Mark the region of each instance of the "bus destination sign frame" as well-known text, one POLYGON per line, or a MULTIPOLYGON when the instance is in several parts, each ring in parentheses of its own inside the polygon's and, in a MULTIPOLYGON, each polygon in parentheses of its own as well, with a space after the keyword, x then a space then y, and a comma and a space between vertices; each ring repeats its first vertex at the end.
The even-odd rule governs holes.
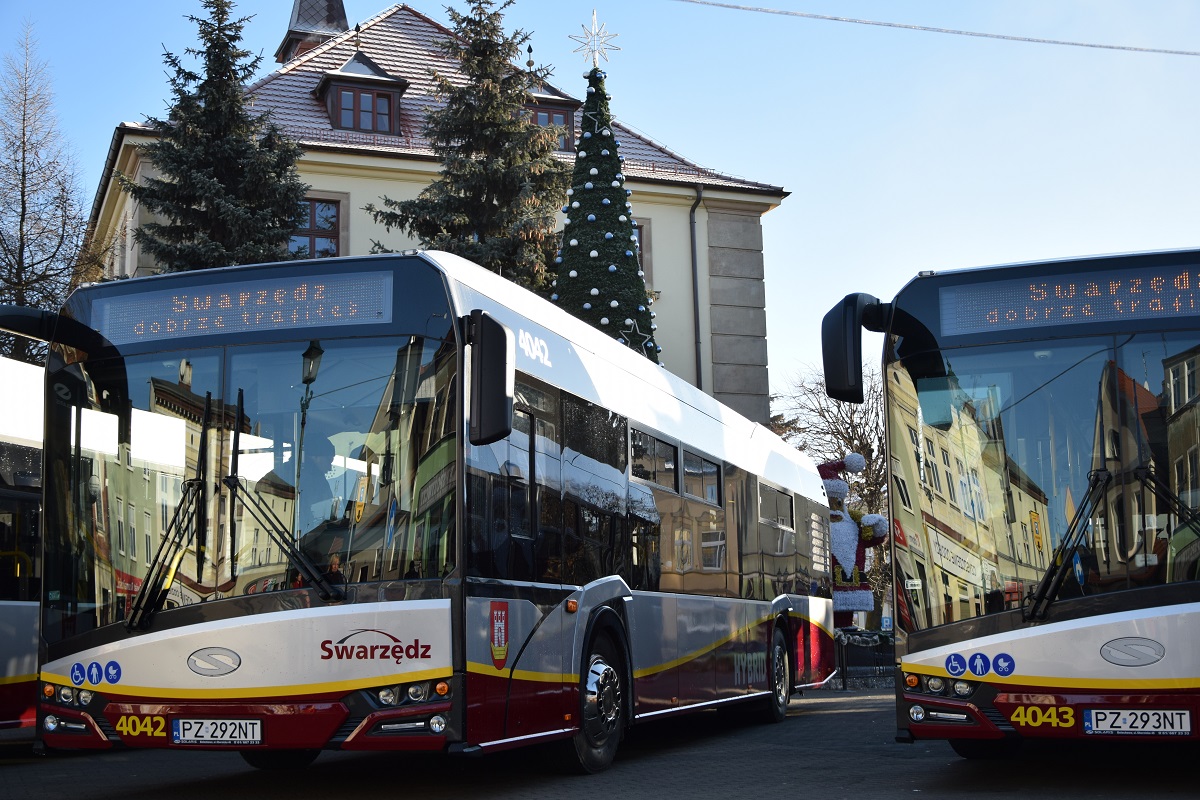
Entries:
POLYGON ((178 287, 95 298, 92 310, 97 329, 116 346, 194 336, 227 335, 332 327, 391 323, 393 312, 393 275, 389 270, 308 276, 293 275, 228 284, 178 287))
POLYGON ((1143 267, 1059 276, 1042 276, 962 284, 940 288, 941 332, 944 337, 1077 325, 1144 320, 1168 320, 1176 317, 1195 316, 1200 310, 1200 265, 1176 265, 1167 267, 1143 267))

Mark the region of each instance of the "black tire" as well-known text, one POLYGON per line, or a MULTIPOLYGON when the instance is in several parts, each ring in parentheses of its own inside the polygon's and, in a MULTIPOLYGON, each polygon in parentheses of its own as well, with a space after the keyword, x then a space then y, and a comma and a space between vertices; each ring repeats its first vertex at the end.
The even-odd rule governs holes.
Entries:
POLYGON ((320 753, 318 749, 298 749, 296 750, 246 750, 240 751, 242 758, 252 767, 264 770, 303 770, 313 763, 320 753))
POLYGON ((599 633, 593 640, 582 663, 580 682, 580 729, 571 740, 578 769, 586 773, 595 773, 605 770, 612 764, 625 727, 625 693, 627 684, 620 651, 607 633, 599 633))
POLYGON ((1021 744, 1020 740, 1010 739, 950 739, 949 743, 954 752, 962 758, 970 760, 1002 760, 1012 758, 1018 754, 1021 744))
POLYGON ((766 707, 766 721, 772 723, 782 722, 786 717, 790 694, 789 656, 786 641, 782 631, 777 626, 773 632, 771 645, 767 655, 767 675, 770 691, 766 707))

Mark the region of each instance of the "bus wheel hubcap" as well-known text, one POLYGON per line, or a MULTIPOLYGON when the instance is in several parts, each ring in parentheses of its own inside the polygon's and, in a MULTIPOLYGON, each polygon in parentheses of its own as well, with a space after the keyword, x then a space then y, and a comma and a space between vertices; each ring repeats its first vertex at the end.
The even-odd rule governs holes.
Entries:
POLYGON ((615 669, 598 656, 593 656, 586 679, 583 707, 583 726, 588 737, 596 742, 602 742, 616 731, 620 715, 621 696, 620 681, 615 669))

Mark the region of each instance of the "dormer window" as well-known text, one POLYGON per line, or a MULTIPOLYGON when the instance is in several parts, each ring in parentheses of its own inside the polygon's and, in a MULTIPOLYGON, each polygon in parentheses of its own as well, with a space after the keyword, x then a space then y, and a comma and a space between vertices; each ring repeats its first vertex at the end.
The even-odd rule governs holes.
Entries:
POLYGON ((337 110, 335 126, 342 129, 381 133, 392 133, 396 131, 395 109, 399 95, 395 92, 372 90, 347 86, 337 88, 337 110))
POLYGON ((560 152, 573 152, 575 147, 574 136, 574 125, 575 113, 579 108, 581 103, 547 84, 539 82, 531 90, 531 101, 526 107, 531 122, 540 127, 557 126, 563 129, 558 138, 556 149, 560 152))
POLYGON ((557 150, 567 152, 574 151, 573 122, 573 111, 565 108, 556 108, 540 104, 536 104, 528 107, 531 121, 539 127, 557 126, 563 128, 558 138, 557 150))
POLYGON ((389 135, 399 134, 399 101, 409 84, 407 80, 391 76, 361 52, 356 52, 342 67, 323 76, 315 92, 316 96, 325 103, 333 128, 389 135))

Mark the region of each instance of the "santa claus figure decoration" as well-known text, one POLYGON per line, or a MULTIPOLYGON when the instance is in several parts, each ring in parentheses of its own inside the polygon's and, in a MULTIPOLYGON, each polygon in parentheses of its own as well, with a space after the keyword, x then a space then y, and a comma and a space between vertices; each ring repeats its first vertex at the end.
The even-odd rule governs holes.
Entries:
POLYGON ((848 482, 840 477, 843 472, 860 473, 865 467, 865 459, 859 454, 851 453, 843 459, 819 464, 818 470, 824 484, 830 508, 831 551, 833 559, 833 602, 835 627, 842 628, 853 625, 853 612, 874 610, 874 597, 865 573, 866 550, 879 547, 886 542, 889 525, 885 516, 846 510, 846 503, 849 487, 848 482))

